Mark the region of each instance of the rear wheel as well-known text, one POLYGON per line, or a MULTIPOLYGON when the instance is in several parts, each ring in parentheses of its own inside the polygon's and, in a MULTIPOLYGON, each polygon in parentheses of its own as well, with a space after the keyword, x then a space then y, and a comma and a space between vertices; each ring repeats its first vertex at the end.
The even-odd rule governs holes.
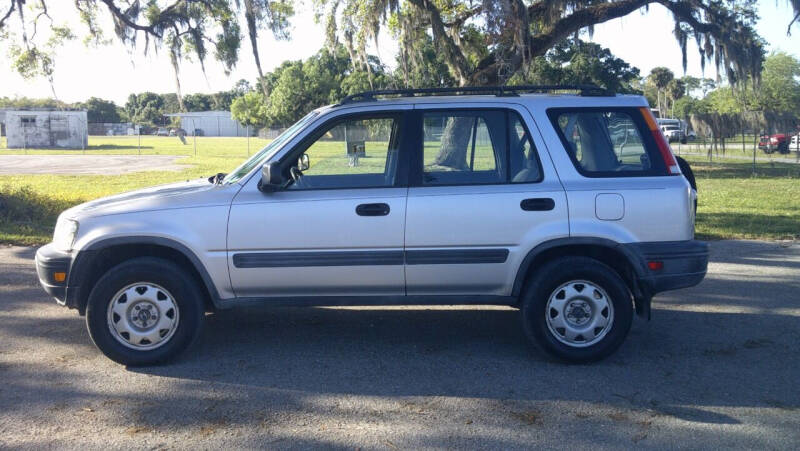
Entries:
POLYGON ((523 324, 529 339, 551 355, 562 360, 579 363, 597 361, 613 353, 623 342, 631 326, 633 310, 630 296, 626 285, 616 272, 601 262, 587 257, 564 257, 551 262, 542 267, 530 281, 523 297, 522 310, 523 324))
POLYGON ((146 257, 131 260, 112 268, 97 282, 88 299, 86 321, 91 338, 97 347, 109 358, 119 363, 132 366, 154 364, 171 359, 189 346, 199 333, 204 311, 202 295, 189 275, 171 262, 162 259, 146 257))

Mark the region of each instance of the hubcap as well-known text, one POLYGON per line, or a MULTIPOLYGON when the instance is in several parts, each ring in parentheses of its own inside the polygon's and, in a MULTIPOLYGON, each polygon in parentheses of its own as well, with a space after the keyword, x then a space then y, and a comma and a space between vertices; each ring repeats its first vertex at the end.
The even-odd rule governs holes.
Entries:
POLYGON ((107 314, 108 325, 112 335, 119 342, 125 346, 137 350, 151 350, 159 347, 167 343, 174 333, 178 325, 178 307, 172 295, 162 287, 148 282, 139 282, 127 286, 119 291, 110 301, 107 314))
POLYGON ((604 290, 594 283, 581 280, 574 280, 566 283, 555 289, 548 299, 545 314, 548 327, 553 336, 562 343, 572 347, 585 347, 590 346, 602 340, 611 328, 613 323, 613 305, 604 290))

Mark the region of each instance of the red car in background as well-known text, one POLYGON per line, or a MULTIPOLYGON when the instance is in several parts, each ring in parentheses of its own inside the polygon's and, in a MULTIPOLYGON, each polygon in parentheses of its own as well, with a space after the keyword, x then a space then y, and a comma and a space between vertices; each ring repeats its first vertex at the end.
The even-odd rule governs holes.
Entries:
POLYGON ((764 134, 759 137, 758 148, 769 154, 777 150, 780 154, 785 154, 789 152, 789 135, 785 134, 778 134, 768 135, 764 134))

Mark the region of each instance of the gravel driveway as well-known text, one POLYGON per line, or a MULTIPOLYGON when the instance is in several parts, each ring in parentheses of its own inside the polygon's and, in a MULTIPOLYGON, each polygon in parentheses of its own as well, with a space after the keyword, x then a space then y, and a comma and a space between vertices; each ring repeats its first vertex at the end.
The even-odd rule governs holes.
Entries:
POLYGON ((709 276, 700 286, 658 296, 650 323, 637 320, 627 341, 616 355, 598 364, 584 366, 556 364, 526 345, 516 311, 502 308, 261 308, 210 314, 200 340, 178 363, 160 367, 127 369, 104 358, 91 344, 82 318, 50 301, 36 284, 30 248, 6 247, 0 249, 0 447, 98 448, 403 448, 613 448, 637 446, 651 448, 799 448, 800 437, 800 245, 785 246, 763 242, 725 241, 713 243, 709 276))
POLYGON ((146 171, 180 171, 192 166, 177 164, 174 161, 184 157, 171 155, 24 155, 0 155, 0 175, 39 174, 64 175, 115 175, 146 171))

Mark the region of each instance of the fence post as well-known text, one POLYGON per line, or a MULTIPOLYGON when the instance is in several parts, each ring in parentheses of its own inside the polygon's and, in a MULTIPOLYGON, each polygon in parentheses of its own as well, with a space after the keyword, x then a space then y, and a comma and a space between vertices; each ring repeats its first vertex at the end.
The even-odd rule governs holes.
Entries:
MULTIPOLYGON (((138 155, 142 156, 141 155, 141 126, 139 126, 137 127, 138 145, 137 143, 138 155)), ((136 127, 136 124, 133 125, 136 127)))
POLYGON ((250 134, 249 123, 246 127, 247 141, 247 155, 249 158, 250 154, 250 134))
POLYGON ((196 138, 197 136, 197 129, 195 125, 194 119, 193 117, 188 119, 191 119, 192 127, 193 144, 194 150, 194 155, 196 158, 197 154, 196 138))

